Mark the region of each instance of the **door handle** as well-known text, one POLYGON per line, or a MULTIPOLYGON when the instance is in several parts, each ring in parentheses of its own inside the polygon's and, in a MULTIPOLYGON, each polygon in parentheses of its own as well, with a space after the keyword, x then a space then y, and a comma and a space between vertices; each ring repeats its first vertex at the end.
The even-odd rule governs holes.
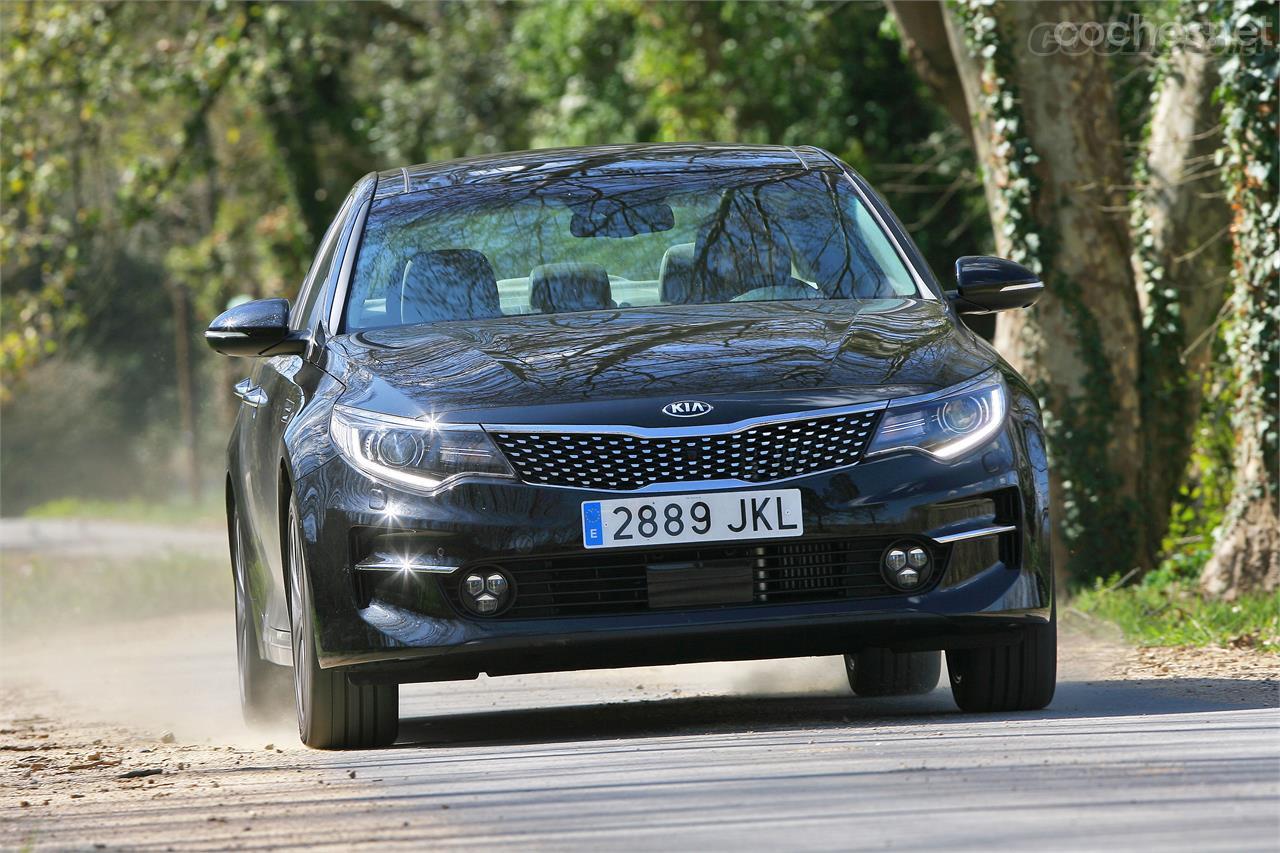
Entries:
POLYGON ((234 393, 244 401, 248 406, 257 407, 267 403, 267 394, 259 387, 254 385, 250 379, 247 378, 237 383, 234 387, 234 393))
POLYGON ((282 410, 280 419, 282 423, 286 423, 291 419, 297 408, 297 403, 292 400, 286 400, 281 407, 282 410))

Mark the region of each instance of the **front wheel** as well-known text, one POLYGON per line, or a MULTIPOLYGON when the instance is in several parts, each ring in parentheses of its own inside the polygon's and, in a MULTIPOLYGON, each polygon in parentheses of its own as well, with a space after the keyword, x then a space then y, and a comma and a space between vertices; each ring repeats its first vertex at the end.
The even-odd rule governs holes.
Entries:
POLYGON ((935 689, 939 681, 941 668, 941 653, 936 651, 896 653, 887 649, 869 649, 845 656, 846 672, 851 689, 859 697, 882 697, 926 694, 935 689))
POLYGON ((305 564, 300 521, 295 502, 291 497, 288 522, 288 554, 294 687, 300 738, 306 746, 322 749, 352 749, 388 746, 394 742, 398 732, 398 685, 359 685, 351 683, 343 672, 318 666, 314 614, 305 564))
POLYGON ((1021 629, 1021 638, 1011 645, 986 648, 947 650, 947 664, 954 700, 962 710, 972 712, 1016 711, 1038 710, 1046 707, 1053 698, 1056 682, 1056 619, 1047 623, 1027 626, 1021 629))

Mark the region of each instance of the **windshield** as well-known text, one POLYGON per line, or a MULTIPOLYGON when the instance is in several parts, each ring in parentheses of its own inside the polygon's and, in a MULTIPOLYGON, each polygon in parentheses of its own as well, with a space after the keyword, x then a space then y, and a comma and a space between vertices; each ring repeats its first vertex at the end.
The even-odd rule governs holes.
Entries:
POLYGON ((419 323, 493 319, 508 316, 672 305, 791 300, 885 299, 920 296, 915 281, 884 232, 844 176, 831 172, 751 168, 739 171, 616 177, 571 176, 556 181, 463 186, 375 200, 362 239, 345 310, 347 331, 419 323))

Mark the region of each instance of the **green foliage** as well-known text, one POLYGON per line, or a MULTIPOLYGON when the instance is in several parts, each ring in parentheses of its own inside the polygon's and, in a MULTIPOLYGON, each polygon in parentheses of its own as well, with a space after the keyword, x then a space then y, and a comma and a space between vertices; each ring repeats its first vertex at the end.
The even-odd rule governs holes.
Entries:
POLYGON ((1232 493, 1234 437, 1231 428, 1230 413, 1232 401, 1229 385, 1219 378, 1220 371, 1209 371, 1204 381, 1201 411, 1195 430, 1189 466, 1171 510, 1167 533, 1161 545, 1161 563, 1153 574, 1175 580, 1189 582, 1196 579, 1212 554, 1216 532, 1222 523, 1232 493))
POLYGON ((1201 414, 1197 422, 1188 471, 1172 509, 1168 530, 1162 544, 1159 565, 1131 586, 1117 573, 1077 592, 1071 600, 1071 607, 1117 623, 1129 638, 1145 645, 1238 645, 1280 652, 1280 594, 1247 594, 1232 602, 1202 597, 1198 588, 1199 576, 1214 550, 1216 532, 1223 522, 1233 490, 1232 456, 1235 444, 1230 417, 1234 396, 1229 384, 1221 380, 1219 370, 1206 375, 1201 414))
POLYGON ((1139 585, 1119 586, 1120 576, 1097 580, 1092 588, 1079 592, 1071 601, 1071 606, 1083 613, 1115 622, 1131 640, 1143 645, 1233 645, 1280 653, 1280 593, 1245 595, 1233 602, 1202 598, 1192 582, 1179 577, 1177 572, 1163 570, 1149 574, 1139 585))
MULTIPOLYGON (((1234 496, 1228 514, 1237 514, 1264 491, 1274 502, 1280 494, 1280 472, 1275 461, 1280 457, 1280 198, 1280 158, 1277 147, 1280 139, 1280 64, 1273 49, 1235 53, 1221 64, 1219 95, 1223 104, 1224 147, 1218 152, 1233 218, 1234 264, 1232 272, 1231 318, 1223 333, 1234 373, 1232 420, 1236 435, 1254 434, 1263 456, 1265 473, 1257 482, 1243 483, 1234 496)), ((1216 4, 1220 21, 1234 32, 1248 26, 1260 32, 1280 33, 1280 6, 1261 0, 1216 4)))
POLYGON ((934 227, 916 230, 922 249, 936 270, 948 272, 956 255, 979 250, 989 240, 978 220, 985 211, 973 174, 971 155, 905 64, 898 41, 882 25, 888 19, 881 7, 866 4, 790 3, 643 3, 626 0, 608 3, 544 3, 523 7, 513 29, 513 49, 531 101, 541 105, 526 115, 533 146, 622 142, 713 140, 823 146, 841 156, 883 188, 907 223, 938 222, 934 227))
POLYGON ((231 407, 225 390, 244 366, 213 359, 197 339, 201 326, 236 296, 293 295, 320 234, 351 185, 363 172, 411 163, 534 146, 707 139, 822 145, 847 158, 885 189, 905 221, 933 223, 921 235, 922 249, 937 271, 948 270, 955 256, 984 250, 983 204, 968 152, 912 74, 878 4, 647 3, 629 0, 524 4, 453 2, 404 4, 373 1, 359 4, 225 2, 96 4, 43 2, 0 4, 0 278, 0 393, 5 422, 3 499, 7 513, 61 494, 157 494, 140 469, 171 485, 178 466, 178 372, 194 378, 200 456, 213 480, 231 407), (95 411, 95 418, 71 423, 24 384, 43 363, 41 390, 56 386, 64 412, 95 411), (49 467, 49 457, 98 446, 84 471, 49 467), (178 363, 176 334, 183 335, 193 363, 178 363))
POLYGON ((27 518, 112 520, 152 524, 180 525, 184 526, 197 525, 218 528, 225 523, 225 507, 221 495, 208 497, 201 504, 178 500, 155 502, 138 499, 120 500, 86 499, 74 497, 60 498, 30 507, 24 514, 27 518))
POLYGON ((1006 211, 1002 234, 1009 248, 1009 257, 1040 275, 1045 268, 1044 257, 1047 250, 1035 228, 1033 206, 1037 191, 1035 168, 1040 159, 1024 132, 1018 92, 1010 79, 1011 46, 999 31, 999 23, 994 13, 996 0, 953 0, 952 5, 963 24, 966 43, 973 54, 981 58, 980 84, 985 108, 992 126, 992 144, 998 154, 998 164, 983 164, 984 168, 1000 167, 1005 172, 997 179, 1006 211))
MULTIPOLYGON (((231 407, 225 390, 244 366, 212 359, 196 338, 201 325, 235 296, 293 295, 321 232, 352 182, 369 169, 517 148, 649 141, 712 140, 822 145, 851 162, 885 192, 945 282, 954 256, 988 251, 991 238, 972 154, 906 64, 893 21, 878 3, 650 2, 634 0, 397 3, 0 3, 0 316, 0 396, 5 422, 3 499, 7 513, 61 494, 162 498, 174 479, 179 334, 192 351, 201 455, 213 480, 231 407), (84 459, 79 469, 49 464, 57 458, 84 459)), ((1188 478, 1176 503, 1158 577, 1186 579, 1202 564, 1230 493, 1232 430, 1260 429, 1271 460, 1277 456, 1280 326, 1275 51, 1228 57, 1222 67, 1226 146, 1221 157, 1237 222, 1233 307, 1188 478)), ((1113 550, 1131 528, 1138 508, 1111 500, 1115 484, 1105 457, 1113 394, 1096 322, 1070 281, 1049 282, 1065 301, 1089 361, 1086 400, 1050 400, 1044 382, 1037 383, 1065 493, 1065 528, 1081 577, 1132 557, 1113 550)), ((1000 195, 1009 212, 1000 238, 1011 257, 1035 269, 1051 269, 1055 246, 1033 226, 1039 161, 1025 131, 1011 52, 1022 45, 1000 29, 994 0, 951 0, 970 48, 981 61, 980 85, 1001 156, 1000 195)), ((1144 361, 1178 359, 1185 344, 1177 295, 1165 283, 1139 214, 1133 215, 1135 257, 1148 282, 1144 361)), ((1203 17, 1278 29, 1274 4, 1121 0, 1105 12, 1118 19, 1137 11, 1154 24, 1203 17)), ((1161 67, 1116 56, 1114 76, 1126 140, 1140 142, 1161 67)), ((1141 389, 1147 409, 1184 404, 1183 376, 1141 389)))
POLYGON ((87 194, 82 149, 92 143, 86 127, 102 104, 86 66, 88 58, 111 47, 100 26, 106 16, 102 7, 68 5, 47 16, 22 15, 16 5, 6 4, 0 10, 0 31, 5 59, 0 81, 0 123, 6 136, 0 170, 0 255, 8 268, 0 309, 7 321, 0 339, 0 402, 10 395, 6 377, 29 368, 34 362, 53 351, 58 336, 73 330, 83 318, 67 294, 83 255, 95 239, 99 223, 87 194), (13 287, 15 267, 30 271, 13 287), (75 145, 59 144, 74 139, 75 145))
POLYGON ((8 554, 0 565, 0 622, 5 632, 21 633, 37 630, 49 630, 60 625, 81 625, 97 621, 119 621, 150 617, 171 616, 176 613, 229 608, 233 587, 225 555, 170 554, 122 560, 54 557, 34 557, 27 559, 8 554))

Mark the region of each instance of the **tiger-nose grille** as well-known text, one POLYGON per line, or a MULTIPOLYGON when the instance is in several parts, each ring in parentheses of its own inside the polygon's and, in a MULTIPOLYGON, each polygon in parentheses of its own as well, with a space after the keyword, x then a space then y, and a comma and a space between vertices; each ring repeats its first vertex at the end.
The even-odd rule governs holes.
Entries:
POLYGON ((815 417, 752 426, 733 433, 669 437, 644 437, 612 432, 574 433, 504 431, 491 434, 519 476, 527 483, 620 491, 638 490, 652 484, 733 479, 754 483, 766 483, 851 465, 860 461, 881 414, 874 411, 815 417))

